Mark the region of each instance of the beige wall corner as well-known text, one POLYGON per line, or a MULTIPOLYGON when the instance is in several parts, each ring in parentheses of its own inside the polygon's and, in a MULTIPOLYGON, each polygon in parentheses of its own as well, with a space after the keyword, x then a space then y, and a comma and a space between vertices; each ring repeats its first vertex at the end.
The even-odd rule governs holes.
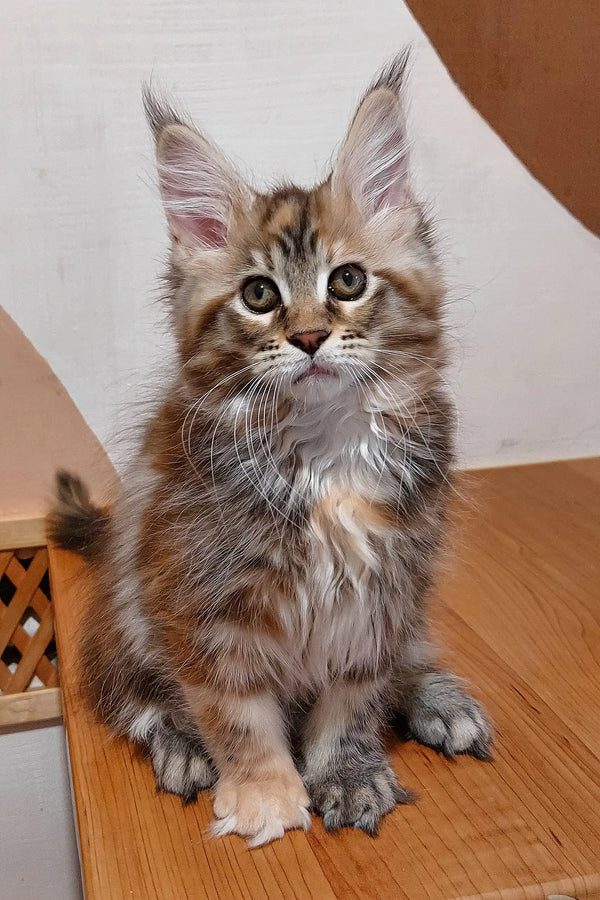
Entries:
POLYGON ((45 513, 52 492, 53 476, 58 466, 77 472, 87 481, 95 497, 104 498, 111 494, 117 482, 117 476, 103 448, 88 426, 66 390, 49 366, 2 307, 0 307, 0 518, 33 516, 45 513))

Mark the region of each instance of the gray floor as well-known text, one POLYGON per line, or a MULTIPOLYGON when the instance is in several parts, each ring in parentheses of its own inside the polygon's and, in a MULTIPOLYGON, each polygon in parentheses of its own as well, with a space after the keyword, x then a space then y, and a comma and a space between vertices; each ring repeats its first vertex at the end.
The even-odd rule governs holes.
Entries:
POLYGON ((64 730, 60 725, 0 735, 0 900, 82 900, 82 892, 70 792, 64 730))

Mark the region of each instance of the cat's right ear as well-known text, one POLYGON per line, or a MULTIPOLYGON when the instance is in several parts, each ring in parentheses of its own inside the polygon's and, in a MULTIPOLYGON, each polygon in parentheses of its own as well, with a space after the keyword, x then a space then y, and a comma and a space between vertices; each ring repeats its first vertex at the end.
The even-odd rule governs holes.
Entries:
POLYGON ((160 189, 172 239, 185 250, 219 249, 226 246, 233 211, 250 203, 251 192, 221 151, 190 124, 169 102, 155 94, 146 86, 143 94, 145 111, 156 142, 157 165, 160 189))

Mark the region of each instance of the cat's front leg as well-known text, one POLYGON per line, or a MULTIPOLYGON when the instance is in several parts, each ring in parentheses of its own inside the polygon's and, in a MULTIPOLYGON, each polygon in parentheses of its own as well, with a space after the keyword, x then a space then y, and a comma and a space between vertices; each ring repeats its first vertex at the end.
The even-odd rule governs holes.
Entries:
POLYGON ((383 751, 381 734, 382 724, 381 682, 348 679, 335 682, 318 698, 307 717, 302 740, 303 750, 303 776, 314 810, 322 816, 325 828, 329 831, 335 831, 344 826, 358 827, 373 837, 377 832, 380 820, 398 804, 412 802, 412 794, 398 785, 396 777, 383 751))
POLYGON ((200 730, 218 772, 213 805, 215 820, 212 827, 213 834, 220 836, 234 832, 247 838, 251 848, 281 837, 287 829, 310 829, 309 798, 291 756, 283 714, 277 699, 269 692, 240 693, 218 692, 207 687, 187 687, 186 694, 197 719, 200 730))

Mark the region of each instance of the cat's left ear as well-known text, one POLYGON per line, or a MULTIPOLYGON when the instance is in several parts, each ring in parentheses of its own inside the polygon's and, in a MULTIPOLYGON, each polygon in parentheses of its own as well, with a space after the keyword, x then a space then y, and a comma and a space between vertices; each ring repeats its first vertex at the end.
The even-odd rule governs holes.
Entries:
POLYGON ((367 219, 386 208, 403 208, 411 203, 408 167, 408 152, 405 117, 402 94, 409 53, 405 51, 394 59, 382 72, 366 93, 357 110, 339 154, 332 175, 332 192, 350 194, 367 219))
POLYGON ((156 96, 147 86, 144 91, 144 103, 147 117, 155 138, 159 183, 170 232, 174 242, 186 251, 223 248, 227 245, 228 235, 234 211, 241 210, 251 202, 251 192, 221 150, 206 138, 164 99, 156 96))

